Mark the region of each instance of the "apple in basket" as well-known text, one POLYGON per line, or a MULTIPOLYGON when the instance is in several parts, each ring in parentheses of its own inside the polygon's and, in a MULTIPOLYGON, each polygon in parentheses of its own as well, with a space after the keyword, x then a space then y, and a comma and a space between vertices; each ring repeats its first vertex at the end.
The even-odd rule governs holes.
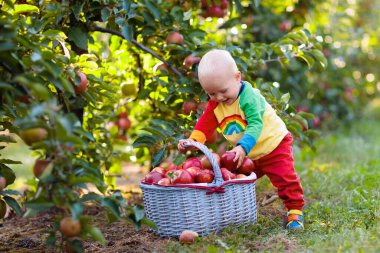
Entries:
POLYGON ((194 167, 187 168, 186 171, 188 171, 194 179, 195 177, 201 169, 198 167, 192 166, 194 167))
POLYGON ((165 174, 166 172, 166 171, 163 167, 157 166, 159 167, 155 167, 152 171, 158 172, 162 174, 165 174))
POLYGON ((221 157, 221 167, 225 168, 230 171, 233 172, 235 172, 237 168, 238 161, 234 162, 235 154, 237 153, 233 152, 225 152, 221 157))
POLYGON ((163 178, 159 180, 157 184, 160 185, 166 186, 171 185, 171 181, 170 178, 163 178))
POLYGON ((247 178, 248 176, 244 174, 237 174, 235 178, 236 179, 238 179, 247 178))
MULTIPOLYGON (((212 169, 212 167, 211 163, 207 157, 205 156, 203 156, 200 160, 203 168, 210 169, 212 169)), ((221 160, 219 155, 215 153, 212 153, 212 154, 217 162, 220 168, 220 160, 221 160)))
POLYGON ((194 157, 190 158, 188 158, 184 163, 183 161, 182 168, 185 169, 192 167, 195 167, 202 168, 202 165, 199 159, 194 157))
POLYGON ((249 175, 254 171, 254 162, 250 159, 246 157, 245 157, 243 161, 241 166, 236 170, 236 173, 240 174, 244 174, 248 176, 249 175))
POLYGON ((158 181, 165 177, 164 174, 154 171, 149 172, 146 176, 145 176, 143 181, 150 184, 154 183, 158 183, 158 181))
POLYGON ((208 169, 203 169, 205 170, 200 170, 195 177, 195 182, 198 183, 211 183, 214 179, 214 172, 208 169))
POLYGON ((227 169, 225 168, 221 168, 221 173, 224 181, 226 181, 234 179, 236 176, 236 175, 227 169))
POLYGON ((168 171, 166 172, 171 171, 175 170, 179 167, 173 163, 170 163, 167 168, 166 171, 168 171))
POLYGON ((178 169, 180 170, 175 170, 172 175, 172 181, 171 179, 172 184, 185 184, 194 183, 194 179, 188 171, 184 169, 178 169))

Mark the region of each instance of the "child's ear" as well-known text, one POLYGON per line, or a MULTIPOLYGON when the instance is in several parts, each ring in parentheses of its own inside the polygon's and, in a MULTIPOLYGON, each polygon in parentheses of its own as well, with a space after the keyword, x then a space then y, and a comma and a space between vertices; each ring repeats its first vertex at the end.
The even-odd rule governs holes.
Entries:
POLYGON ((241 72, 239 71, 238 70, 235 74, 235 79, 240 82, 241 80, 241 72))

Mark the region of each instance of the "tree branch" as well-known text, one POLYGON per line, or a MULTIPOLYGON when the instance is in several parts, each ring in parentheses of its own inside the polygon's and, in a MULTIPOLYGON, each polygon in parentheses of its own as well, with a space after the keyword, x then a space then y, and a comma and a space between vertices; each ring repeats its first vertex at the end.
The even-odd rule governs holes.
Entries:
MULTIPOLYGON (((150 54, 161 61, 166 65, 168 66, 170 70, 171 70, 177 75, 181 77, 183 77, 183 74, 160 56, 148 48, 143 45, 139 43, 134 39, 132 39, 131 42, 133 44, 137 47, 146 52, 150 54)), ((107 28, 97 27, 99 26, 95 26, 90 30, 95 31, 97 31, 105 33, 109 33, 115 35, 116 35, 124 39, 126 39, 120 32, 107 28)))

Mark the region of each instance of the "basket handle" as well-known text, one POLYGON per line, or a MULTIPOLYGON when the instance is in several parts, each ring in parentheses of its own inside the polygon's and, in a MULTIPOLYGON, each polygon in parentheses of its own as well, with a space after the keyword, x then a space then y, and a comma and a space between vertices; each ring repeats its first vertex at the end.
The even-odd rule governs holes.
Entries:
POLYGON ((212 154, 206 146, 198 142, 191 140, 186 140, 184 143, 184 147, 186 148, 191 147, 195 147, 202 151, 209 160, 211 164, 215 175, 214 180, 211 184, 217 186, 219 186, 223 184, 224 182, 221 172, 220 168, 216 160, 212 154))

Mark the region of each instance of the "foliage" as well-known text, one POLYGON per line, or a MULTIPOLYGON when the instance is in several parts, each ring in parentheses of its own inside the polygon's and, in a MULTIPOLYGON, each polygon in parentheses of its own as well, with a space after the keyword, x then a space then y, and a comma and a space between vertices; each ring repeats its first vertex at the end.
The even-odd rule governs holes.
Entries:
MULTIPOLYGON (((0 130, 19 135, 41 159, 49 164, 36 179, 37 190, 26 196, 26 214, 31 215, 54 207, 59 209, 61 217, 69 215, 81 221, 83 232, 80 237, 104 241, 98 230, 90 225, 89 217, 82 216, 86 203, 90 202, 104 207, 109 213, 110 221, 124 217, 139 226, 143 223, 153 225, 142 217, 140 207, 127 207, 117 189, 110 189, 104 181, 112 177, 121 161, 137 162, 153 167, 168 157, 178 163, 185 158, 176 151, 177 141, 187 135, 202 112, 201 104, 209 98, 202 90, 197 79, 197 64, 186 66, 183 62, 188 55, 200 57, 212 48, 224 48, 230 51, 247 81, 259 89, 283 119, 300 144, 312 145, 312 139, 318 135, 317 124, 312 113, 321 118, 341 118, 360 106, 376 90, 373 85, 377 78, 370 74, 372 62, 362 71, 367 73, 366 92, 360 91, 361 80, 351 76, 352 69, 338 73, 340 57, 325 59, 335 51, 324 51, 332 42, 332 29, 322 29, 331 18, 318 11, 330 7, 318 2, 300 1, 228 1, 228 8, 218 15, 210 14, 207 9, 214 1, 153 1, 149 0, 137 1, 100 0, 96 1, 17 1, 7 0, 1 5, 0 62, 0 130), (178 44, 166 42, 167 35, 174 31, 181 33, 184 42, 178 44), (193 101, 199 107, 188 115, 182 108, 186 101, 193 101), (100 194, 82 194, 90 186, 95 187, 100 194), (37 130, 39 138, 26 137, 25 132, 37 130), (314 15, 319 18, 316 24, 309 21, 314 15), (333 79, 327 90, 324 82, 333 79), (346 91, 346 85, 351 87, 352 94, 346 91), (307 105, 308 109, 301 109, 299 105, 307 105), (326 67, 327 72, 320 73, 326 67)), ((0 160, 0 175, 6 176, 8 184, 14 183, 14 174, 7 164, 18 163, 5 158, 0 160)), ((10 196, 18 193, 5 190, 0 193, 9 205, 20 213, 20 208, 10 196)), ((56 246, 58 226, 54 226, 48 245, 56 246)), ((14 141, 8 134, 0 136, 0 141, 6 143, 14 141)), ((80 241, 73 240, 71 246, 81 252, 80 241)), ((373 58, 374 53, 371 46, 367 56, 373 58)))

